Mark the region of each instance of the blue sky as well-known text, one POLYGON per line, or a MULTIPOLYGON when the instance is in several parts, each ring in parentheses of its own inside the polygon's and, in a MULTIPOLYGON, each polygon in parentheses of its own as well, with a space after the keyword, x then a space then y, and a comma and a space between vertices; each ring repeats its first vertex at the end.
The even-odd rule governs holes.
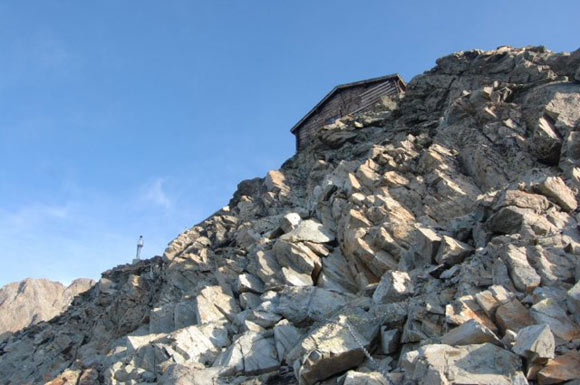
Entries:
POLYGON ((397 72, 407 80, 433 66, 436 58, 455 51, 473 48, 491 49, 504 44, 517 46, 542 44, 555 51, 579 49, 580 28, 577 23, 580 6, 578 1, 407 1, 235 1, 151 0, 49 1, 7 0, 0 2, 0 240, 0 285, 28 277, 43 277, 68 282, 79 276, 97 278, 102 271, 131 260, 139 233, 145 235, 144 257, 162 253, 167 243, 186 228, 198 222, 227 203, 240 180, 262 175, 277 167, 295 151, 289 128, 336 84, 397 72))

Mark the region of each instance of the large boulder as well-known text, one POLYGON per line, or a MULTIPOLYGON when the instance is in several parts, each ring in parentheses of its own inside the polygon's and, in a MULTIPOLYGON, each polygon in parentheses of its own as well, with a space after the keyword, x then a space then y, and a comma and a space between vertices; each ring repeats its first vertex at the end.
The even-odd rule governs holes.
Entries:
POLYGON ((391 373, 385 374, 382 372, 361 372, 352 370, 347 372, 344 378, 344 381, 342 385, 399 385, 402 381, 402 377, 400 373, 391 373))
POLYGON ((536 124, 533 134, 531 142, 539 159, 550 164, 557 164, 559 160, 562 143, 557 131, 549 117, 540 117, 536 124))
POLYGON ((280 229, 285 233, 291 232, 291 231, 295 229, 301 221, 301 216, 297 213, 293 212, 285 215, 282 218, 279 225, 280 229))
MULTIPOLYGON (((214 322, 201 325, 195 325, 180 329, 154 342, 154 344, 163 350, 174 352, 174 360, 184 363, 188 362, 190 363, 211 364, 220 352, 222 348, 229 346, 231 342, 229 338, 226 323, 222 322, 214 322)), ((146 350, 148 345, 143 344, 141 348, 146 350)))
POLYGON ((317 243, 325 243, 333 241, 335 238, 332 232, 322 224, 312 219, 310 219, 299 222, 296 227, 289 232, 281 236, 280 238, 291 242, 302 242, 307 241, 317 243))
POLYGON ((554 358, 555 342, 554 337, 548 325, 546 324, 541 324, 539 325, 534 325, 523 328, 517 334, 514 346, 512 346, 512 351, 531 362, 545 362, 549 359, 554 358))
POLYGON ((418 225, 415 234, 415 252, 421 257, 424 264, 431 264, 433 259, 437 253, 441 244, 442 239, 433 229, 426 227, 418 225))
POLYGON ((519 330, 536 323, 530 314, 529 310, 516 299, 515 299, 498 307, 495 315, 497 323, 502 332, 505 333, 508 329, 514 332, 518 332, 519 330))
POLYGON ((556 227, 542 215, 536 214, 532 209, 516 207, 517 206, 507 206, 502 208, 488 220, 487 226, 492 232, 502 234, 509 234, 525 232, 529 228, 532 234, 545 235, 556 232, 556 227))
POLYGON ((201 324, 226 319, 232 320, 235 314, 241 310, 232 295, 228 293, 219 285, 213 286, 206 286, 195 299, 195 314, 197 323, 201 324))
POLYGON ((526 378, 521 371, 522 362, 518 356, 493 344, 486 343, 482 344, 467 345, 456 347, 440 344, 425 345, 414 351, 408 352, 402 356, 401 366, 405 371, 408 379, 416 381, 417 385, 447 384, 502 385, 527 384, 526 378))
POLYGON ((473 252, 473 248, 469 245, 459 241, 449 236, 445 235, 443 237, 437 253, 433 259, 439 264, 444 264, 449 266, 454 265, 460 263, 469 255, 473 252))
POLYGON ((309 275, 314 279, 318 276, 322 266, 322 263, 319 256, 304 244, 290 242, 279 238, 274 245, 273 252, 279 265, 287 268, 293 270, 298 273, 309 275))
POLYGON ((460 325, 474 319, 495 333, 497 331, 497 327, 490 316, 486 312, 483 308, 481 308, 473 295, 468 295, 458 298, 445 306, 445 316, 448 323, 456 325, 460 325))
POLYGON ((308 334, 296 348, 287 355, 289 359, 294 358, 294 367, 295 373, 301 385, 310 385, 343 371, 357 366, 362 363, 365 358, 364 349, 368 349, 378 332, 378 326, 371 314, 359 310, 339 315, 328 321, 308 334))
POLYGON ((378 304, 381 303, 388 303, 399 302, 413 294, 413 285, 411 278, 407 272, 397 271, 389 271, 383 275, 373 295, 373 301, 378 304))
POLYGON ((474 296, 477 303, 485 312, 489 317, 494 317, 496 311, 498 307, 509 302, 514 299, 515 299, 515 295, 507 290, 501 285, 491 285, 488 289, 475 294, 474 296))
POLYGON ((538 372, 537 376, 539 385, 558 384, 565 382, 563 381, 572 380, 576 380, 580 379, 580 351, 569 351, 568 353, 556 357, 548 362, 544 368, 538 372))
POLYGON ((169 365, 159 380, 158 385, 214 385, 218 376, 218 370, 215 368, 204 368, 175 363, 170 365, 169 365))
POLYGON ((286 287, 278 293, 272 302, 274 310, 295 325, 309 324, 313 321, 321 321, 326 320, 329 315, 342 307, 355 298, 353 296, 313 286, 305 286, 303 287, 286 287))
POLYGON ((303 337, 304 331, 296 327, 287 320, 282 320, 274 326, 274 335, 276 348, 278 357, 281 361, 285 361, 288 363, 286 359, 286 354, 294 348, 301 341, 303 337))
POLYGON ((531 309, 531 315, 537 323, 544 323, 550 325, 550 328, 556 337, 558 337, 565 341, 570 341, 580 339, 580 327, 574 322, 570 318, 563 307, 552 298, 546 298, 533 305, 531 309))
POLYGON ((536 192, 543 195, 552 200, 562 208, 565 212, 573 212, 577 207, 577 201, 574 193, 564 182, 560 177, 554 176, 540 176, 531 179, 528 183, 531 185, 531 189, 536 192))
POLYGON ((278 357, 274 338, 270 337, 264 333, 259 333, 252 331, 248 331, 233 342, 233 344, 219 355, 214 362, 213 367, 218 368, 221 376, 248 375, 254 375, 275 370, 280 366, 280 361, 278 357))
POLYGON ((317 285, 319 287, 334 291, 356 293, 358 288, 349 265, 339 249, 335 249, 332 253, 322 259, 323 268, 318 278, 317 285))
POLYGON ((450 331, 441 337, 441 343, 454 346, 461 345, 466 345, 486 343, 491 343, 499 346, 503 345, 497 336, 491 330, 474 319, 473 319, 466 322, 454 329, 450 331))
POLYGON ((526 252, 526 248, 522 247, 517 247, 511 244, 507 244, 501 248, 498 252, 499 255, 507 265, 511 278, 515 287, 522 292, 530 292, 541 283, 541 278, 535 270, 529 263, 526 252))

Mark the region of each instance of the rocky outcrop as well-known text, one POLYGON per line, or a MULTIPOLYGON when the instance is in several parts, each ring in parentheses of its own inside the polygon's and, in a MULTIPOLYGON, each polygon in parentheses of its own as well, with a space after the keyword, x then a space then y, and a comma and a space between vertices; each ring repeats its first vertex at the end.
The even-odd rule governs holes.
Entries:
POLYGON ((72 301, 75 296, 90 289, 95 281, 88 279, 76 279, 67 287, 60 283, 44 279, 35 279, 29 278, 19 282, 10 283, 0 288, 0 334, 6 338, 9 334, 34 324, 51 319, 64 311, 72 301))
POLYGON ((385 101, 370 112, 344 117, 320 130, 308 147, 262 178, 241 182, 229 205, 172 240, 162 257, 112 269, 89 291, 77 298, 64 314, 48 322, 25 329, 0 344, 0 382, 7 384, 55 382, 119 384, 415 384, 556 384, 577 378, 580 341, 580 242, 578 206, 580 171, 577 140, 580 129, 580 53, 553 53, 541 47, 516 48, 501 47, 493 51, 464 51, 438 59, 436 67, 410 81, 405 95, 385 101))

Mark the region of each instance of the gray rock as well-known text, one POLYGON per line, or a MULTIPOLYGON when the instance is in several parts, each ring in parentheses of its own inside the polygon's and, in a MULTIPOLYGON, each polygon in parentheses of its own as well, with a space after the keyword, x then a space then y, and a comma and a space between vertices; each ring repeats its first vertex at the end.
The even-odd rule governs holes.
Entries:
POLYGON ((375 171, 378 167, 378 165, 370 159, 358 168, 355 175, 356 175, 361 184, 370 190, 373 190, 378 183, 380 179, 379 175, 375 171))
POLYGON ((541 277, 542 285, 559 286, 561 282, 569 282, 574 280, 574 276, 575 258, 570 255, 565 253, 561 248, 549 247, 543 247, 539 245, 527 246, 527 256, 530 263, 541 277))
POLYGON ((234 314, 240 311, 239 307, 234 298, 229 294, 225 292, 221 286, 206 286, 195 299, 195 309, 196 319, 199 324, 223 320, 224 318, 233 319, 234 314))
POLYGON ((455 347, 440 344, 426 345, 414 351, 408 352, 403 356, 401 365, 405 371, 408 380, 414 380, 419 385, 444 384, 479 384, 483 385, 492 384, 502 385, 527 384, 524 374, 520 371, 521 367, 521 361, 518 356, 493 344, 486 343, 455 347))
POLYGON ((297 244, 279 238, 274 245, 273 250, 275 256, 280 266, 289 268, 299 273, 307 274, 316 277, 319 273, 321 269, 322 263, 319 256, 317 255, 306 246, 302 244, 297 244))
POLYGON ((400 336, 400 332, 396 329, 389 329, 385 326, 382 326, 380 331, 381 341, 381 349, 383 354, 387 355, 396 352, 399 348, 400 336))
POLYGON ((537 214, 531 209, 521 208, 514 206, 508 206, 502 208, 493 216, 489 220, 487 224, 488 227, 492 232, 502 234, 510 234, 522 232, 527 228, 530 228, 534 234, 543 235, 549 234, 555 232, 556 230, 555 226, 548 221, 545 217, 537 214))
POLYGON ((506 347, 511 347, 515 344, 517 336, 517 333, 511 330, 507 329, 503 338, 502 337, 502 341, 506 347))
POLYGON ((274 326, 274 335, 277 353, 280 360, 292 364, 286 360, 286 353, 295 348, 295 346, 302 340, 304 332, 294 326, 287 320, 283 320, 274 326))
POLYGON ((322 270, 318 278, 316 285, 319 287, 331 290, 342 292, 356 293, 358 289, 348 263, 340 251, 341 250, 336 249, 326 257, 322 259, 322 270))
POLYGON ((570 351, 565 354, 556 357, 548 362, 544 368, 538 372, 537 377, 539 385, 558 384, 568 380, 576 380, 580 379, 580 351, 570 351))
MULTIPOLYGON (((168 333, 175 330, 176 326, 174 320, 174 316, 175 304, 166 304, 166 305, 152 309, 150 315, 149 332, 154 334, 163 332, 168 333)), ((189 324, 195 323, 195 319, 193 319, 189 324)))
POLYGON ((438 264, 445 264, 448 266, 454 265, 462 262, 467 256, 473 252, 473 248, 470 246, 451 237, 444 235, 437 253, 434 258, 438 264))
POLYGON ((398 302, 413 294, 413 284, 408 273, 400 271, 390 271, 383 275, 373 295, 373 302, 377 304, 386 303, 398 302))
POLYGON ((541 117, 537 123, 533 134, 531 142, 538 156, 541 160, 551 164, 557 164, 559 159, 562 142, 560 140, 556 129, 548 117, 541 117))
POLYGON ((387 373, 388 381, 383 373, 375 372, 361 372, 352 370, 347 372, 344 378, 342 385, 402 385, 402 373, 387 373))
POLYGON ((289 321, 296 325, 315 320, 316 321, 326 320, 330 314, 341 308, 354 298, 337 292, 311 286, 303 287, 287 287, 280 291, 274 301, 274 307, 276 311, 289 321))
POLYGON ((518 247, 508 244, 500 250, 500 255, 508 267, 514 286, 519 290, 525 292, 530 292, 541 283, 541 278, 537 273, 533 267, 529 263, 527 257, 525 248, 518 247))
POLYGON ((437 253, 442 240, 440 236, 433 230, 429 228, 421 226, 417 226, 417 229, 415 233, 415 237, 416 241, 415 246, 415 251, 421 256, 425 264, 430 264, 437 253))
POLYGON ((451 303, 446 305, 445 310, 445 314, 446 322, 455 325, 460 325, 473 319, 484 325, 495 333, 497 331, 497 327, 490 317, 486 313, 478 304, 474 296, 472 295, 467 295, 456 299, 456 300, 451 303))
POLYGON ((524 306, 523 306, 519 300, 515 299, 498 307, 496 313, 496 321, 502 332, 505 333, 508 329, 516 332, 525 327, 530 326, 536 323, 530 314, 529 310, 524 306))
POLYGON ((266 287, 271 287, 279 285, 278 277, 278 273, 281 268, 273 254, 269 251, 264 251, 260 250, 255 253, 255 270, 251 271, 261 279, 264 283, 266 287))
POLYGON ((439 337, 443 333, 445 320, 445 316, 440 313, 439 309, 435 311, 432 306, 416 304, 411 304, 409 307, 407 319, 403 327, 401 342, 404 343, 420 342, 427 339, 439 337))
POLYGON ((165 336, 165 334, 156 334, 134 335, 129 335, 125 337, 127 350, 130 352, 134 352, 153 341, 157 340, 165 336))
POLYGON ((376 316, 376 318, 382 321, 382 324, 393 325, 401 325, 407 317, 409 313, 409 305, 407 301, 403 302, 384 304, 372 304, 371 310, 376 316))
POLYGON ((311 274, 297 272, 297 271, 291 268, 286 267, 282 267, 279 273, 281 282, 286 285, 293 286, 312 286, 314 283, 311 274))
POLYGON ((575 195, 569 187, 567 187, 563 180, 559 177, 549 176, 543 176, 534 179, 530 182, 534 191, 547 197, 557 203, 564 211, 569 212, 576 210, 577 206, 575 195))
POLYGON ((460 345, 466 345, 487 343, 491 343, 499 346, 503 346, 498 337, 488 328, 477 321, 473 319, 464 323, 458 327, 452 330, 441 337, 441 343, 443 344, 455 346, 460 345))
POLYGON ((264 284, 259 278, 251 274, 247 273, 244 273, 239 275, 236 281, 235 288, 236 292, 240 293, 251 292, 259 294, 263 293, 265 289, 264 284))
POLYGON ((488 316, 493 317, 498 307, 509 302, 515 298, 514 294, 506 290, 503 286, 499 285, 492 285, 486 290, 475 294, 475 299, 479 306, 485 311, 488 316))
POLYGON ((281 229, 284 233, 288 233, 295 229, 301 221, 301 216, 297 213, 289 213, 285 215, 284 215, 280 221, 280 225, 279 225, 281 229))
POLYGON ((545 324, 533 325, 520 329, 516 338, 515 343, 512 347, 513 352, 525 358, 530 362, 544 362, 554 357, 555 343, 554 337, 549 326, 545 324))
POLYGON ((288 359, 295 358, 294 369, 300 384, 310 385, 343 371, 358 366, 365 358, 363 347, 367 349, 378 332, 378 326, 367 313, 357 311, 352 314, 343 314, 315 329, 294 349, 288 353, 288 359))
POLYGON ((547 198, 542 195, 530 193, 519 190, 508 189, 500 193, 494 204, 494 209, 498 210, 504 207, 513 206, 524 209, 531 209, 538 213, 539 212, 543 212, 548 209, 550 204, 547 198))
POLYGON ((0 382, 14 384, 42 383, 115 384, 191 383, 197 385, 240 385, 297 382, 287 368, 291 364, 303 383, 319 381, 324 385, 384 384, 376 372, 386 372, 394 384, 502 383, 525 384, 524 374, 537 383, 560 383, 578 377, 575 352, 580 346, 580 338, 567 342, 579 325, 577 282, 580 277, 577 194, 580 184, 580 106, 580 84, 571 81, 580 65, 580 52, 554 53, 542 47, 501 47, 492 51, 474 50, 453 54, 439 60, 436 67, 410 81, 404 96, 341 119, 335 124, 313 131, 306 146, 275 172, 240 184, 230 204, 174 239, 162 257, 110 269, 91 292, 81 296, 58 318, 1 338, 0 382), (556 356, 545 364, 532 361, 529 351, 539 346, 524 348, 523 329, 540 321, 549 323, 556 343, 556 356), (372 296, 386 272, 405 272, 412 278, 413 294, 395 291, 394 303, 374 303, 372 296), (487 329, 503 337, 506 346, 514 346, 526 359, 494 345, 431 345, 440 339, 457 344, 490 339, 487 329), (360 345, 366 346, 375 361, 367 360, 360 345), (350 320, 355 332, 351 332, 341 316, 350 320), (560 309, 544 303, 552 300, 560 309), (382 326, 382 344, 377 337, 382 326))
POLYGON ((207 368, 193 367, 182 364, 173 364, 168 366, 168 367, 159 381, 159 385, 213 385, 218 375, 218 371, 214 368, 207 368))
POLYGON ((580 338, 580 327, 573 322, 568 316, 563 308, 554 300, 550 298, 546 298, 533 305, 531 309, 531 315, 537 323, 548 324, 551 330, 555 336, 565 341, 571 341, 580 338))
POLYGON ((196 319, 195 312, 194 304, 190 301, 186 300, 187 301, 181 301, 176 304, 173 310, 173 321, 174 327, 171 331, 192 325, 194 324, 196 319))
POLYGON ((274 338, 268 337, 263 333, 257 333, 249 330, 232 343, 233 344, 219 355, 214 362, 213 367, 218 368, 221 376, 247 375, 254 375, 264 373, 275 370, 280 366, 280 362, 278 358, 274 338))
POLYGON ((495 285, 500 285, 502 286, 511 292, 517 291, 509 275, 508 267, 501 257, 493 257, 491 268, 492 272, 492 283, 495 285))
POLYGON ((569 132, 562 149, 563 157, 567 158, 570 162, 577 163, 580 161, 580 132, 576 131, 569 132))
POLYGON ((253 309, 259 306, 261 302, 261 300, 259 296, 253 293, 247 292, 243 292, 245 293, 241 293, 239 298, 240 300, 240 306, 244 309, 253 309))
POLYGON ((568 290, 566 300, 567 305, 568 309, 571 314, 575 314, 580 316, 580 281, 578 281, 572 288, 568 290))
POLYGON ((317 243, 325 243, 333 241, 335 238, 330 230, 320 223, 312 219, 308 219, 300 222, 293 230, 281 236, 280 238, 292 242, 303 242, 305 241, 317 243))
POLYGON ((265 310, 261 310, 259 308, 251 311, 246 319, 260 326, 265 329, 270 329, 282 318, 280 314, 265 310))
POLYGON ((264 180, 264 184, 268 191, 272 191, 279 192, 286 194, 289 192, 290 188, 287 184, 287 179, 283 172, 275 170, 268 171, 264 180))
POLYGON ((202 325, 196 325, 187 327, 174 332, 168 335, 166 339, 159 341, 170 346, 172 350, 183 357, 184 362, 195 362, 205 364, 211 364, 222 348, 228 346, 230 343, 225 323, 215 322, 202 325))

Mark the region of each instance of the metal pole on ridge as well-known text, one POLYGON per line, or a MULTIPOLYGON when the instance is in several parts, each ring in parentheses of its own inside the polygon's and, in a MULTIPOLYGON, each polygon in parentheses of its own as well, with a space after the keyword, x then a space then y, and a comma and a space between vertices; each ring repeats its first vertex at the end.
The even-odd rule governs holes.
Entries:
POLYGON ((141 249, 142 249, 144 244, 143 240, 143 236, 141 235, 140 235, 137 243, 136 260, 140 260, 141 249))

